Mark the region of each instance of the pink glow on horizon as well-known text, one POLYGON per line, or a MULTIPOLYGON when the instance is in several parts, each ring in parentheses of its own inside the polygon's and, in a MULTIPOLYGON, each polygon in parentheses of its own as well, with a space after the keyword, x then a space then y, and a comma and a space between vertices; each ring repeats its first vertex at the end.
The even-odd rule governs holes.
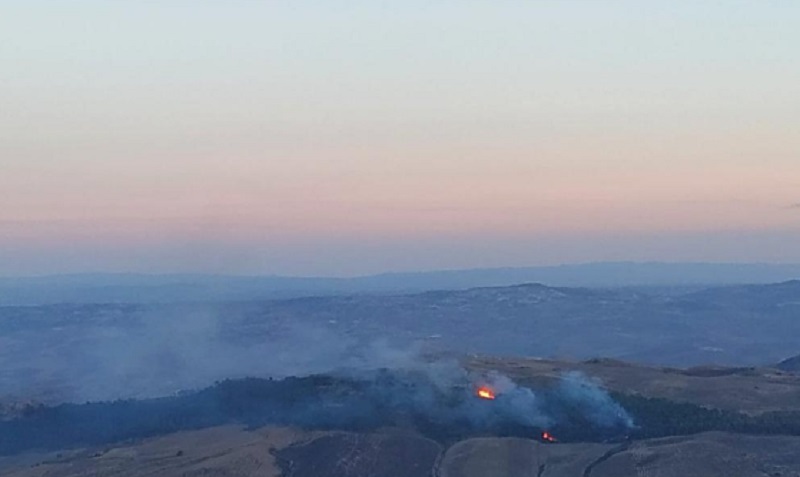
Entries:
POLYGON ((734 260, 794 260, 800 252, 793 238, 800 237, 800 194, 800 63, 796 59, 800 35, 791 2, 756 2, 734 8, 709 3, 669 2, 655 11, 634 0, 615 2, 364 2, 358 5, 303 2, 201 2, 188 9, 170 2, 100 4, 92 1, 68 9, 44 8, 16 0, 0 18, 0 55, 8 67, 0 91, 0 267, 25 270, 155 267, 201 263, 208 255, 265 271, 298 270, 344 273, 359 265, 361 248, 373 250, 372 267, 533 263, 556 260, 714 258, 734 260))

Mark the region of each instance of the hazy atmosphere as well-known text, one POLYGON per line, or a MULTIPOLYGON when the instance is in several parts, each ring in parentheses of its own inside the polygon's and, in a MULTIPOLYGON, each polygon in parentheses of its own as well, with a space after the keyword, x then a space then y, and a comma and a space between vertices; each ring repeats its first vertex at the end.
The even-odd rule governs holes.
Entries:
POLYGON ((16 477, 800 477, 800 1, 484 0, 266 0, 0 0, 0 476, 16 477))
POLYGON ((790 1, 670 2, 609 1, 471 2, 311 2, 183 1, 161 2, 33 2, 3 1, 0 19, 0 273, 7 276, 76 272, 185 272, 344 276, 389 271, 532 265, 618 260, 800 263, 800 63, 797 59, 799 3, 790 1))

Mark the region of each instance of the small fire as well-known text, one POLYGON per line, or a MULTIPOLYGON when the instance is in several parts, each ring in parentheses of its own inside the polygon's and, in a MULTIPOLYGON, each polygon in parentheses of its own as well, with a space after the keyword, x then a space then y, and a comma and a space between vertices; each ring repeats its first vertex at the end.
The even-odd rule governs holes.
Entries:
POLYGON ((494 391, 490 388, 485 386, 482 386, 477 389, 477 396, 483 399, 490 400, 494 400, 496 396, 495 395, 494 391))
POLYGON ((552 434, 547 431, 543 431, 541 435, 543 441, 552 443, 557 442, 557 440, 552 434))

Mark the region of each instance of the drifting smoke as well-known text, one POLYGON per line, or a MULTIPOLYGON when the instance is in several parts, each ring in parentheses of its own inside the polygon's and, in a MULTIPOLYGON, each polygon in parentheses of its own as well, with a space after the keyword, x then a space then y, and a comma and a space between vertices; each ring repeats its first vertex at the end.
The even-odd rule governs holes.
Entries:
MULTIPOLYGON (((597 383, 578 373, 567 373, 548 386, 536 388, 521 385, 499 372, 480 373, 463 367, 456 359, 434 358, 420 346, 393 346, 385 341, 362 342, 319 327, 296 324, 276 326, 268 336, 249 337, 246 328, 226 326, 210 314, 195 314, 191 320, 146 317, 135 327, 103 326, 88 336, 82 354, 74 351, 63 356, 61 367, 48 370, 70 385, 60 402, 96 402, 83 404, 61 404, 57 401, 16 418, 0 420, 0 454, 38 448, 58 448, 67 445, 95 444, 227 423, 242 423, 252 426, 280 424, 326 429, 374 429, 389 426, 409 428, 435 439, 453 439, 476 435, 511 435, 541 438, 543 429, 551 430, 560 440, 594 440, 611 438, 626 433, 633 424, 631 417, 597 383)), ((17 390, 25 393, 25 385, 37 385, 34 378, 17 390)))
POLYGON ((450 360, 415 364, 401 369, 351 370, 331 374, 275 379, 250 378, 224 381, 206 389, 168 398, 63 405, 32 410, 22 417, 0 422, 0 455, 38 449, 55 449, 79 445, 100 445, 126 439, 152 436, 181 430, 235 423, 256 427, 267 425, 290 425, 312 429, 371 430, 389 427, 405 428, 439 441, 453 441, 475 436, 515 436, 555 441, 550 432, 562 441, 593 441, 619 437, 629 430, 631 419, 607 394, 589 380, 577 374, 565 375, 556 385, 536 390, 520 385, 500 373, 475 374, 450 360), (483 386, 495 399, 482 399, 476 394, 483 386))
POLYGON ((10 399, 33 400, 49 404, 167 396, 180 392, 208 387, 217 381, 231 378, 304 376, 329 372, 339 366, 357 369, 387 367, 406 359, 407 353, 393 350, 379 342, 367 344, 318 324, 297 322, 277 323, 259 327, 254 332, 237 317, 221 317, 214 309, 199 307, 164 307, 108 316, 91 317, 91 323, 69 323, 65 326, 37 330, 37 336, 20 343, 18 348, 0 349, 0 402, 10 399))
POLYGON ((492 434, 531 435, 530 429, 560 428, 570 433, 581 427, 584 435, 614 435, 628 430, 634 425, 631 416, 595 382, 576 372, 564 374, 552 385, 538 389, 520 385, 499 372, 479 373, 464 368, 455 360, 430 360, 420 359, 408 361, 412 366, 358 372, 344 375, 353 380, 353 388, 334 387, 335 392, 317 394, 308 407, 315 414, 309 425, 327 419, 395 425, 404 419, 416 420, 420 425, 438 427, 444 432, 458 430, 463 433, 467 430, 492 434), (329 409, 336 409, 332 416, 326 414, 329 409))
POLYGON ((609 396, 596 381, 591 380, 581 373, 576 371, 572 371, 564 374, 559 385, 560 395, 565 401, 571 403, 580 408, 590 421, 601 427, 612 427, 622 425, 630 429, 634 425, 633 420, 626 410, 609 396))

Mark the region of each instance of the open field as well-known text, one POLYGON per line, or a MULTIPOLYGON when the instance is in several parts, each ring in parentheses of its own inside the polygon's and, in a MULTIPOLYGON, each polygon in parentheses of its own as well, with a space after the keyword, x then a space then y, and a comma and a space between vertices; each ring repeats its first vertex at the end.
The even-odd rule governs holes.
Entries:
POLYGON ((372 476, 405 477, 429 476, 454 477, 669 477, 678 475, 692 477, 726 476, 737 477, 795 477, 800 475, 800 437, 758 437, 721 433, 710 433, 616 444, 542 444, 536 441, 516 438, 479 438, 459 442, 447 448, 423 438, 390 430, 377 434, 359 434, 335 432, 307 432, 294 429, 266 428, 249 431, 229 426, 175 434, 117 446, 0 460, 0 472, 9 477, 74 477, 107 476, 134 477, 142 476, 165 477, 169 476, 352 477, 372 476))

